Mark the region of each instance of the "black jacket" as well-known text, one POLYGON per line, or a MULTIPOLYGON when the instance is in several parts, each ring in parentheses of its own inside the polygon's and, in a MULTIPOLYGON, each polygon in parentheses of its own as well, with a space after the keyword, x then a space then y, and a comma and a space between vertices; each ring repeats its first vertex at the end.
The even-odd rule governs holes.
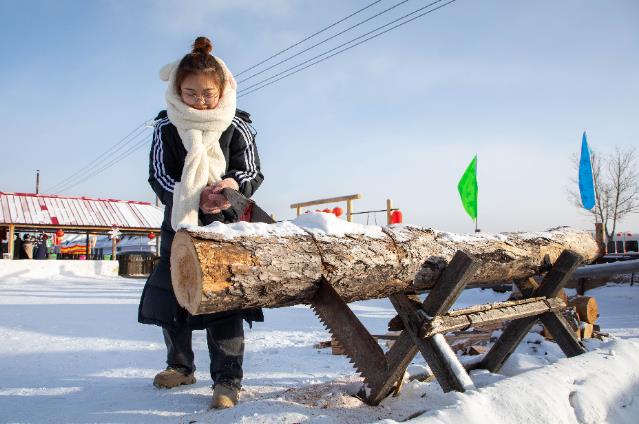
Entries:
MULTIPOLYGON (((164 218, 161 228, 161 239, 160 260, 145 284, 139 307, 138 321, 147 324, 155 324, 164 327, 172 328, 179 317, 186 315, 191 329, 204 329, 213 321, 234 314, 241 313, 247 321, 263 321, 262 309, 253 309, 192 316, 178 304, 172 289, 170 273, 170 250, 175 233, 171 226, 171 216, 174 184, 180 181, 185 158, 187 153, 176 127, 169 121, 166 111, 162 111, 156 118, 149 161, 149 183, 160 200, 165 206, 164 218)), ((258 153, 255 144, 255 131, 250 125, 250 115, 238 109, 231 125, 220 136, 220 146, 226 160, 227 168, 223 178, 234 178, 239 186, 239 191, 248 198, 254 193, 263 181, 258 153)), ((203 214, 200 210, 200 220, 207 225, 213 221, 230 222, 237 222, 238 215, 230 209, 218 214, 203 214)))

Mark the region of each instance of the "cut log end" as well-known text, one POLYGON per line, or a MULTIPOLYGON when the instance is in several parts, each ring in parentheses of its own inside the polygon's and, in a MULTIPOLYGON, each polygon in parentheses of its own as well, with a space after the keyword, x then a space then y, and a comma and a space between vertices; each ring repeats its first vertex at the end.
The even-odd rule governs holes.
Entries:
POLYGON ((171 274, 173 289, 179 304, 192 314, 197 314, 202 298, 202 270, 195 247, 188 233, 182 232, 177 232, 172 244, 171 263, 171 274))
POLYGON ((595 324, 599 314, 598 309, 598 305, 594 297, 586 296, 579 296, 574 298, 569 301, 569 305, 575 307, 579 316, 581 320, 590 324, 595 324))

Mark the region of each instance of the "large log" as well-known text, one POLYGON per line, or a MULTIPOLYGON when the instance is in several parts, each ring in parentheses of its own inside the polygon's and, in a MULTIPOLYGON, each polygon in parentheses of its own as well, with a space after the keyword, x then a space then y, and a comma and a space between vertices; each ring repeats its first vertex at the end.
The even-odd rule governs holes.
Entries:
POLYGON ((599 247, 590 234, 564 227, 537 233, 515 233, 459 235, 411 226, 359 227, 361 231, 335 235, 303 229, 291 223, 271 224, 250 224, 241 223, 208 227, 192 227, 178 231, 172 245, 171 272, 174 291, 180 304, 193 315, 254 307, 276 307, 309 303, 317 289, 320 279, 324 278, 346 302, 383 297, 411 289, 418 290, 431 288, 456 250, 462 250, 478 259, 481 265, 470 283, 489 284, 527 277, 545 272, 563 250, 569 249, 581 255, 587 264, 600 256, 599 247))

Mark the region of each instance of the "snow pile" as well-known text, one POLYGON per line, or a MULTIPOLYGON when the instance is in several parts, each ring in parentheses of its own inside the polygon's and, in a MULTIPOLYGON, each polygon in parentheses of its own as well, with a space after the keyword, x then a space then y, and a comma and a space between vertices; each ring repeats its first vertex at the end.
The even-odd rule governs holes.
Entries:
MULTIPOLYGON (((559 360, 556 364, 546 366, 495 382, 465 393, 450 393, 446 395, 449 404, 442 408, 431 408, 423 414, 408 422, 419 424, 470 423, 484 424, 488 422, 505 423, 537 422, 542 423, 569 423, 636 422, 639 418, 639 369, 636 365, 636 356, 639 351, 639 342, 612 341, 602 344, 596 350, 575 358, 559 360)), ((413 385, 407 390, 422 393, 424 388, 419 385, 413 385)), ((487 371, 476 371, 472 376, 477 382, 487 371)), ((383 423, 395 423, 395 420, 384 420, 383 423)), ((430 406, 426 396, 424 406, 430 406)))
POLYGON ((200 233, 206 233, 213 234, 224 239, 232 239, 236 237, 250 236, 273 237, 281 237, 302 236, 307 234, 305 231, 290 222, 285 222, 274 224, 241 222, 225 224, 220 222, 215 222, 203 227, 199 226, 183 225, 180 228, 200 233))
POLYGON ((381 226, 366 225, 349 222, 345 220, 337 218, 334 214, 325 213, 310 213, 301 215, 291 222, 307 231, 317 234, 322 234, 341 237, 347 234, 358 234, 365 235, 369 237, 378 238, 384 237, 381 226))

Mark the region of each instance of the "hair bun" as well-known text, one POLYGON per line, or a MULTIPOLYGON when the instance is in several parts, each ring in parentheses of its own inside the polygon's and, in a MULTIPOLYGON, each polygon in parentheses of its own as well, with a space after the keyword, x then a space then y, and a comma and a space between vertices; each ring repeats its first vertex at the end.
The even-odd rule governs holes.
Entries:
POLYGON ((200 36, 195 39, 193 46, 192 53, 199 53, 207 55, 211 53, 213 49, 213 46, 210 40, 206 37, 200 36))

